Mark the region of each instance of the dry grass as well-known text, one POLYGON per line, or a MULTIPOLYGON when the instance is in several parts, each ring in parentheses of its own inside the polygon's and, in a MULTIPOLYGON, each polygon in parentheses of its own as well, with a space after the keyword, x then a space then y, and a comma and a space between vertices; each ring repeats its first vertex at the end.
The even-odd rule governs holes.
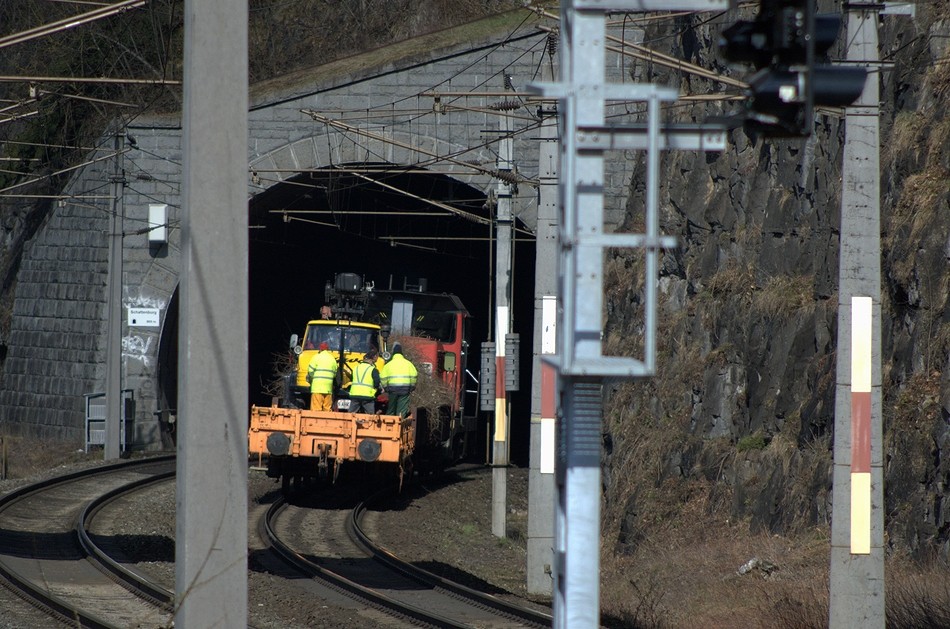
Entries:
MULTIPOLYGON (((942 423, 942 406, 940 402, 941 388, 941 376, 938 372, 913 374, 906 381, 902 389, 895 392, 896 398, 893 403, 884 405, 884 448, 886 452, 902 452, 902 467, 907 478, 926 479, 932 466, 932 450, 934 446, 933 429, 942 423)), ((909 503, 903 502, 899 511, 888 514, 890 518, 897 521, 912 516, 906 511, 912 508, 909 503)))
POLYGON ((913 254, 920 249, 939 249, 942 245, 942 219, 948 207, 946 183, 950 174, 944 167, 929 167, 921 172, 908 176, 904 183, 902 194, 890 217, 882 243, 889 252, 888 257, 892 262, 889 274, 895 281, 905 285, 913 285, 918 271, 919 256, 913 254))
POLYGON ((925 85, 932 93, 936 101, 943 100, 950 91, 950 64, 947 54, 944 57, 937 59, 930 72, 926 73, 925 85))
POLYGON ((895 118, 888 141, 882 144, 882 161, 891 161, 896 156, 914 153, 920 150, 921 135, 929 122, 926 117, 919 112, 899 111, 895 118))
POLYGON ((24 479, 64 465, 102 459, 101 449, 85 453, 82 442, 57 441, 11 436, 2 436, 1 457, 0 466, 2 470, 1 479, 24 479))
POLYGON ((950 627, 950 580, 948 580, 948 565, 940 562, 916 562, 903 555, 895 555, 889 561, 885 576, 885 589, 887 604, 887 627, 950 627))
POLYGON ((754 270, 751 263, 742 263, 736 260, 731 260, 705 283, 711 297, 716 299, 731 298, 738 298, 744 300, 750 299, 756 287, 754 270))
MULTIPOLYGON (((813 586, 826 578, 828 560, 826 535, 811 533, 792 539, 749 532, 747 522, 734 522, 723 516, 711 513, 707 506, 708 494, 697 493, 663 528, 661 533, 647 538, 630 555, 617 555, 608 551, 602 557, 603 609, 610 626, 637 628, 756 628, 775 627, 775 611, 782 606, 793 608, 796 601, 804 602, 815 595, 813 586), (743 565, 749 569, 745 574, 738 574, 743 565)), ((819 621, 814 626, 822 626, 827 615, 809 605, 809 615, 819 621)), ((805 627, 809 624, 796 624, 787 626, 805 627)))
MULTIPOLYGON (((830 545, 827 526, 815 527, 792 537, 750 533, 747 524, 711 515, 698 499, 693 506, 684 506, 676 523, 663 528, 662 535, 647 538, 631 554, 619 555, 607 549, 601 554, 602 608, 605 626, 632 629, 735 629, 818 629, 827 627, 829 610, 829 569, 830 545)), ((939 561, 919 563, 898 552, 889 553, 885 560, 887 627, 950 627, 950 567, 939 561)))
POLYGON ((752 300, 752 311, 765 317, 785 321, 802 316, 805 310, 814 310, 815 302, 812 288, 814 279, 810 276, 783 276, 770 277, 762 290, 755 293, 752 300))

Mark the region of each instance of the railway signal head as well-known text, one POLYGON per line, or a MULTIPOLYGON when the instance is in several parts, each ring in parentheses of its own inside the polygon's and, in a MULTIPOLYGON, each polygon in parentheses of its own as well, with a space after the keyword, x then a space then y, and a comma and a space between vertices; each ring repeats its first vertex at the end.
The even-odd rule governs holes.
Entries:
POLYGON ((754 21, 739 21, 723 31, 719 43, 720 52, 729 61, 753 65, 758 70, 747 79, 745 126, 750 132, 772 137, 803 137, 811 134, 813 126, 813 111, 815 106, 846 106, 854 102, 862 93, 866 74, 865 70, 818 63, 837 40, 841 24, 841 15, 815 15, 815 0, 760 0, 759 12, 754 21))

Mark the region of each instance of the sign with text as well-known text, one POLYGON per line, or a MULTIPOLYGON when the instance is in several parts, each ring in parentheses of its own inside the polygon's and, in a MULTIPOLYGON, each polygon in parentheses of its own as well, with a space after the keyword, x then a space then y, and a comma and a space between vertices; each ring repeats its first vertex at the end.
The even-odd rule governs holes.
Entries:
POLYGON ((128 307, 128 325, 131 327, 160 327, 160 308, 128 307))

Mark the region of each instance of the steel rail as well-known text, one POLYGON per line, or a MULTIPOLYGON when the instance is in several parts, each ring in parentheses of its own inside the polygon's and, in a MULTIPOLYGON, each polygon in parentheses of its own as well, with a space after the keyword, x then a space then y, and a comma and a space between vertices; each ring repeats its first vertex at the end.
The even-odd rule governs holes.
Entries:
POLYGON ((483 606, 492 609, 509 617, 541 627, 551 627, 553 620, 552 615, 514 604, 487 593, 476 590, 432 573, 400 559, 389 551, 377 545, 360 527, 360 522, 371 501, 380 497, 381 493, 357 505, 350 513, 347 520, 347 530, 356 542, 377 561, 402 574, 425 585, 446 590, 469 601, 474 601, 483 606))
POLYGON ((377 591, 363 586, 332 571, 308 559, 282 542, 271 524, 278 514, 287 507, 286 497, 280 495, 269 508, 261 521, 261 535, 276 554, 292 567, 306 574, 319 577, 332 586, 352 597, 360 599, 374 606, 435 627, 466 628, 468 625, 460 624, 451 619, 396 600, 377 591))
POLYGON ((175 470, 158 474, 154 477, 140 479, 132 483, 115 488, 92 501, 83 509, 76 526, 76 531, 80 544, 90 557, 94 558, 97 566, 118 583, 133 593, 168 611, 173 611, 175 593, 157 584, 140 573, 122 566, 99 547, 89 532, 90 525, 98 513, 110 503, 117 499, 151 485, 163 482, 175 476, 175 470))
MULTIPOLYGON (((0 575, 16 593, 35 605, 43 612, 70 625, 93 629, 117 629, 114 625, 94 614, 84 610, 35 585, 0 561, 0 575)), ((132 461, 125 461, 77 471, 64 475, 43 480, 17 489, 0 498, 0 513, 32 495, 63 484, 100 475, 106 475, 116 471, 158 464, 173 460, 175 456, 160 456, 132 461)))

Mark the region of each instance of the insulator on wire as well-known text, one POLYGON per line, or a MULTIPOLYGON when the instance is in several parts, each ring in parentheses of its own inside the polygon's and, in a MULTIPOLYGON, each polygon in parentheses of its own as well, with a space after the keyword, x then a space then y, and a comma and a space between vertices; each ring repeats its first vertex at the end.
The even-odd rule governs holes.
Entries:
POLYGON ((503 100, 489 105, 488 108, 493 110, 500 111, 510 111, 519 109, 522 106, 520 102, 516 100, 503 100))
POLYGON ((557 32, 549 31, 547 37, 547 46, 548 54, 552 57, 556 55, 558 49, 559 41, 559 37, 557 32))
POLYGON ((505 74, 504 77, 504 89, 513 91, 514 89, 513 84, 513 80, 511 75, 505 74))
POLYGON ((496 170, 491 173, 495 178, 499 179, 507 184, 514 185, 518 183, 520 178, 517 173, 513 171, 503 170, 496 170))

